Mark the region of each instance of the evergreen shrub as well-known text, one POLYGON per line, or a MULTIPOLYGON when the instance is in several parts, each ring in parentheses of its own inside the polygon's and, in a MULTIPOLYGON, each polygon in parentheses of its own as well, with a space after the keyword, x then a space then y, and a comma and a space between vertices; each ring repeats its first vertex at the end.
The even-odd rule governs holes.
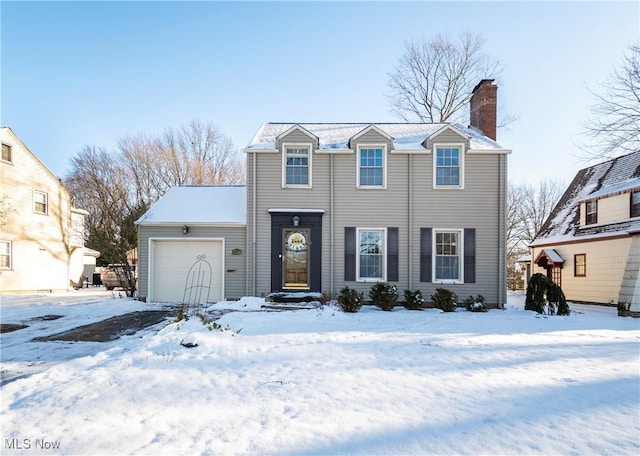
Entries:
POLYGON ((451 291, 443 288, 436 288, 436 292, 431 298, 435 307, 442 310, 446 312, 455 312, 457 307, 456 300, 457 302, 457 295, 451 291))
POLYGON ((424 298, 420 290, 413 291, 406 289, 404 292, 404 307, 410 310, 422 310, 424 302, 424 298))
POLYGON ((467 311, 476 312, 487 312, 487 308, 485 302, 485 298, 481 295, 477 295, 476 297, 470 296, 464 300, 464 304, 467 311))
POLYGON ((343 312, 351 313, 355 313, 359 311, 363 304, 364 298, 364 294, 360 293, 355 290, 345 286, 340 292, 338 299, 338 304, 340 308, 343 312))
POLYGON ((531 276, 528 283, 525 304, 525 310, 531 310, 541 314, 547 314, 552 315, 556 314, 565 316, 570 314, 570 309, 568 305, 564 294, 560 286, 541 273, 537 273, 531 276))
POLYGON ((398 300, 397 287, 384 282, 379 282, 374 284, 369 292, 369 295, 374 305, 385 311, 392 311, 398 300))

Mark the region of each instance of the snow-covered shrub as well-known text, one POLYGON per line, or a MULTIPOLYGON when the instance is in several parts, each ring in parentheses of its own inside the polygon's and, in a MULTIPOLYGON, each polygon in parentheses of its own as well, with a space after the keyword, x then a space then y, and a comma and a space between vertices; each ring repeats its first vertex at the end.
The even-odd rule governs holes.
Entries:
POLYGON ((570 315, 570 310, 561 287, 552 281, 544 275, 540 273, 536 273, 531 276, 528 283, 525 304, 525 310, 532 310, 540 314, 546 314, 553 315, 557 313, 559 315, 570 315))
POLYGON ((464 300, 464 304, 467 311, 476 312, 486 312, 487 308, 485 302, 485 298, 481 295, 477 295, 476 297, 470 296, 464 300))
POLYGON ((338 299, 338 304, 340 308, 343 312, 351 313, 355 313, 359 311, 362 306, 364 299, 364 294, 360 293, 355 290, 345 286, 340 292, 338 299))
POLYGON ((406 289, 404 292, 404 307, 410 310, 422 310, 424 302, 424 298, 420 290, 413 291, 406 289))
POLYGON ((398 300, 397 287, 384 282, 379 282, 374 284, 369 292, 369 295, 374 305, 385 311, 392 311, 398 300))
POLYGON ((443 288, 436 288, 436 292, 431 298, 435 307, 442 310, 446 312, 455 312, 457 307, 456 300, 457 302, 457 295, 451 291, 443 288))

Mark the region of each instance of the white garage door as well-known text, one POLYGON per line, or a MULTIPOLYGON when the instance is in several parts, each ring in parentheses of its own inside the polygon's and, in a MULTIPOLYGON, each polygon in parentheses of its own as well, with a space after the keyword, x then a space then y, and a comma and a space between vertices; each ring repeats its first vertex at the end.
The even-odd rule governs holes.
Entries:
POLYGON ((179 241, 157 240, 152 242, 153 262, 150 269, 151 300, 155 302, 178 302, 197 303, 216 302, 223 299, 224 270, 223 247, 223 240, 191 241, 179 241))

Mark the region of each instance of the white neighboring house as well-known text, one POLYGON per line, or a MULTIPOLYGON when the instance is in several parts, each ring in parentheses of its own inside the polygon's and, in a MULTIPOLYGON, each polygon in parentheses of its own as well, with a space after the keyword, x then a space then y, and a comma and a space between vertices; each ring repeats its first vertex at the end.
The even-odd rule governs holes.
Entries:
POLYGON ((640 316, 640 151, 580 170, 567 189, 530 246, 532 250, 533 273, 542 272, 562 287, 567 299, 574 301, 608 304, 626 303, 631 315, 640 316))
POLYGON ((72 195, 62 183, 17 136, 9 127, 1 127, 0 132, 0 141, 2 145, 2 153, 0 161, 0 293, 23 293, 64 291, 74 287, 82 286, 85 260, 84 227, 86 211, 74 207, 72 195))

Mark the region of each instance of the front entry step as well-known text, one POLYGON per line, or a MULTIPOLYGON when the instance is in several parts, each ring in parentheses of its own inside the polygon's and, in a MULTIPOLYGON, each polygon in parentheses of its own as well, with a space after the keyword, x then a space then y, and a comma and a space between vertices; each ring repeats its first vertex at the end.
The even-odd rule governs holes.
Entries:
POLYGON ((316 301, 321 301, 323 298, 323 294, 316 292, 274 292, 269 294, 265 297, 265 301, 269 302, 282 303, 310 303, 316 301))
POLYGON ((266 296, 265 300, 268 304, 263 305, 262 308, 277 310, 293 310, 312 309, 320 306, 323 298, 322 293, 312 292, 274 292, 266 296))

